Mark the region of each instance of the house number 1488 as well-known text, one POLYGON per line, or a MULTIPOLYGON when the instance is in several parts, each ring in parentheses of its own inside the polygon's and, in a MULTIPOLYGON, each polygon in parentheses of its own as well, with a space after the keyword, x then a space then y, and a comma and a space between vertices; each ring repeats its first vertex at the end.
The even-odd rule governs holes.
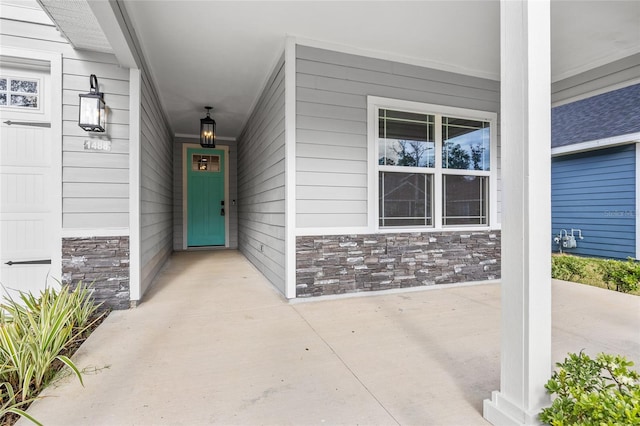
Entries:
POLYGON ((84 140, 84 150, 93 151, 104 151, 108 152, 111 151, 111 141, 103 140, 95 139, 97 140, 84 140))

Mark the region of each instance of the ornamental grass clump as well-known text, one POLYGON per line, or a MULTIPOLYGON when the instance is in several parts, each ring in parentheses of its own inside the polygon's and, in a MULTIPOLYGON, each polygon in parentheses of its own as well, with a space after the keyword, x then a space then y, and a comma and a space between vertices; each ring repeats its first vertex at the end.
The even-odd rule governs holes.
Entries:
POLYGON ((17 300, 10 297, 5 297, 4 303, 0 304, 0 367, 0 380, 3 414, 12 413, 24 415, 20 408, 31 401, 52 379, 61 366, 67 365, 82 383, 81 373, 75 365, 64 353, 91 325, 90 320, 98 308, 90 298, 90 292, 82 283, 72 290, 67 286, 63 286, 59 291, 49 286, 36 297, 30 293, 19 292, 17 300))
POLYGON ((571 354, 561 363, 557 364, 558 368, 545 386, 548 392, 555 397, 551 406, 542 410, 539 417, 542 422, 553 426, 576 425, 580 426, 601 425, 640 425, 640 374, 630 369, 634 364, 623 356, 600 353, 594 360, 582 352, 578 354, 571 354))
MULTIPOLYGON (((13 391, 13 388, 9 382, 2 382, 0 385, 0 399, 2 403, 0 406, 0 420, 4 425, 4 420, 10 415, 14 415, 27 418, 37 425, 42 426, 34 417, 25 412, 22 408, 32 402, 33 399, 29 400, 25 400, 18 402, 16 396, 13 391)), ((0 367, 0 374, 4 374, 4 369, 0 367)))

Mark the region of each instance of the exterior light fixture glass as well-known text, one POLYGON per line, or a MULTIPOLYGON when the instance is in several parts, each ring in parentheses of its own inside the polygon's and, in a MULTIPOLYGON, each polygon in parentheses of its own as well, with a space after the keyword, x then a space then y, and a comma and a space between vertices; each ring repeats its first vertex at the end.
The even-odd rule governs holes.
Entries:
POLYGON ((200 145, 204 148, 215 148, 215 133, 216 123, 210 116, 210 111, 213 107, 207 106, 205 108, 207 111, 206 117, 200 120, 200 145))
POLYGON ((86 94, 79 94, 79 126, 84 130, 90 132, 105 132, 106 126, 106 112, 104 100, 104 94, 98 91, 98 81, 96 75, 92 74, 90 77, 90 92, 86 94))

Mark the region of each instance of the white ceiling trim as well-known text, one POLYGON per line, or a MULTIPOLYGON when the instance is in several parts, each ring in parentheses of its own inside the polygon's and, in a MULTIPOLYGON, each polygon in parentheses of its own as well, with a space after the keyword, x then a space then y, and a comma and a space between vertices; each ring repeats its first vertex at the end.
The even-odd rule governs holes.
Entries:
POLYGON ((591 62, 556 75, 552 79, 552 83, 560 81, 588 71, 608 64, 635 54, 640 53, 640 46, 634 46, 629 48, 620 50, 613 51, 609 54, 591 62))
POLYGON ((577 101, 595 96, 627 87, 633 85, 640 83, 640 77, 635 79, 630 80, 620 83, 612 85, 593 91, 587 92, 583 94, 558 101, 552 103, 552 107, 555 107, 571 103, 577 101))
POLYGON ((499 81, 500 73, 487 72, 442 62, 418 58, 399 55, 384 51, 379 51, 355 47, 353 46, 295 36, 296 35, 289 35, 294 39, 296 44, 309 47, 335 51, 342 53, 389 61, 426 68, 430 68, 453 73, 463 74, 469 76, 499 81))
MULTIPOLYGON (((175 133, 174 137, 193 139, 199 139, 200 135, 196 134, 176 133, 175 133)), ((218 141, 228 141, 235 142, 236 138, 232 137, 220 136, 216 136, 215 140, 218 141)))

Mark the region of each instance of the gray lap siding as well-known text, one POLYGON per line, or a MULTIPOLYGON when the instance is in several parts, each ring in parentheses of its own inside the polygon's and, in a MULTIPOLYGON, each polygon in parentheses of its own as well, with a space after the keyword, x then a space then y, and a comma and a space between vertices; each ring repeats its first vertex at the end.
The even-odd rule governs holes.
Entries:
MULTIPOLYGON (((297 198, 296 223, 297 229, 341 226, 348 227, 367 227, 367 95, 499 113, 499 82, 384 60, 297 45, 296 56, 296 189, 297 198)), ((500 187, 498 183, 497 210, 500 214, 500 187)), ((495 166, 497 171, 500 182, 499 162, 495 166)))
POLYGON ((285 75, 284 57, 282 57, 273 72, 237 143, 237 180, 238 248, 279 291, 285 293, 285 89, 284 79, 285 75))
MULTIPOLYGON (((298 234, 296 241, 296 295, 302 297, 494 279, 500 278, 500 231, 464 231, 428 230, 416 233, 372 233, 353 235, 353 228, 370 229, 368 205, 368 158, 367 97, 372 96, 499 113, 499 82, 389 61, 297 45, 296 58, 296 223, 298 234), (317 236, 324 228, 332 228, 329 235, 317 236), (313 236, 305 236, 306 229, 312 229, 313 236)), ((498 171, 497 199, 490 201, 500 216, 500 169, 498 152, 498 163, 490 165, 498 171)))

